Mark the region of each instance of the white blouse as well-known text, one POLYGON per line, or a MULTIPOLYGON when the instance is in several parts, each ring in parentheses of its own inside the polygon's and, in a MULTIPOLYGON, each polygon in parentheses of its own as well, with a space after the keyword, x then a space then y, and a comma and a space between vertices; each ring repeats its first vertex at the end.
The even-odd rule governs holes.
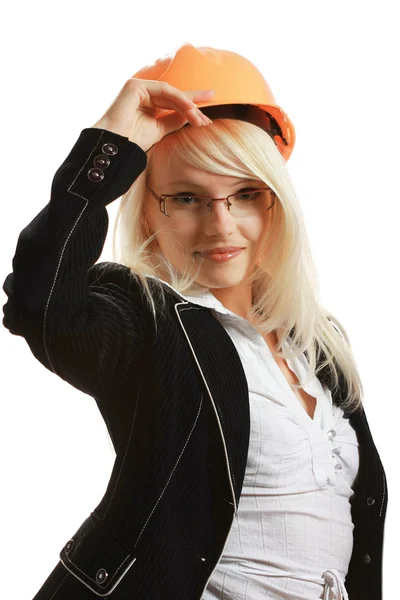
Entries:
MULTIPOLYGON (((354 493, 352 488, 359 468, 358 439, 341 408, 333 404, 330 390, 315 377, 302 388, 317 400, 314 418, 309 416, 286 380, 263 337, 248 321, 229 310, 208 291, 199 296, 183 296, 189 301, 210 308, 229 334, 240 356, 248 383, 251 427, 248 456, 243 487, 236 515, 219 561, 209 579, 201 600, 348 600, 345 582, 353 546, 353 528, 350 499, 354 493)), ((309 363, 303 353, 298 359, 288 359, 287 364, 303 384, 309 363)))

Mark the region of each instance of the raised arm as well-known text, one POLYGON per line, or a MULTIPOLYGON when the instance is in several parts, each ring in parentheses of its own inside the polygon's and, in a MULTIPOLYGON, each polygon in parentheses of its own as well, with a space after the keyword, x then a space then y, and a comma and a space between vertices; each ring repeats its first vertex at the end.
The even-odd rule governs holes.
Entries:
POLYGON ((24 337, 34 355, 44 366, 84 392, 94 396, 101 394, 111 379, 118 364, 121 368, 140 351, 144 335, 143 316, 135 299, 138 293, 136 280, 127 267, 114 263, 95 263, 101 255, 108 229, 107 205, 127 191, 146 166, 147 157, 142 148, 125 137, 110 131, 93 128, 83 130, 68 156, 55 174, 52 184, 50 201, 20 233, 12 264, 13 270, 5 279, 3 288, 9 299, 3 307, 3 324, 12 334, 24 337), (95 167, 103 162, 103 168, 95 167))
POLYGON ((99 121, 91 128, 84 129, 69 155, 54 176, 49 203, 20 234, 13 262, 13 269, 2 286, 9 298, 4 307, 3 325, 13 334, 23 336, 37 359, 47 368, 83 391, 97 398, 106 391, 114 376, 119 374, 139 356, 144 341, 146 319, 137 280, 127 267, 116 263, 94 264, 101 254, 108 228, 107 205, 126 192, 148 163, 146 151, 165 135, 183 126, 188 121, 200 127, 209 121, 193 103, 210 95, 205 91, 184 92, 164 82, 131 78, 125 84, 114 102, 99 121))

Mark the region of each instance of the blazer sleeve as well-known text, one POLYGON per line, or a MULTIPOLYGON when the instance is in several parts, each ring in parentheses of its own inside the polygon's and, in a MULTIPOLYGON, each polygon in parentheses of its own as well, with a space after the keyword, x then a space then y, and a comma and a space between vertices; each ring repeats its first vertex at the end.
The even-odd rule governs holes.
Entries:
POLYGON ((116 373, 134 359, 143 346, 145 318, 139 300, 138 283, 128 267, 112 262, 94 264, 101 254, 107 233, 109 220, 106 206, 126 192, 147 165, 147 156, 142 148, 127 138, 106 130, 88 128, 83 130, 68 156, 54 175, 49 202, 20 233, 12 263, 12 272, 7 275, 2 287, 9 299, 3 307, 3 324, 12 334, 24 337, 35 357, 48 369, 82 391, 96 397, 104 392, 116 373))

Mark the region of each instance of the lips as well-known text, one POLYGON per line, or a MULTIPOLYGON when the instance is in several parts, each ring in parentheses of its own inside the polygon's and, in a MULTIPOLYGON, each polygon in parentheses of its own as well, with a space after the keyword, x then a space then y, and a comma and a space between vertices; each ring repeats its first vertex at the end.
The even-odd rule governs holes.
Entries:
POLYGON ((210 255, 211 254, 222 254, 231 252, 235 252, 242 249, 241 247, 223 247, 219 248, 215 248, 211 250, 202 252, 204 254, 210 255))

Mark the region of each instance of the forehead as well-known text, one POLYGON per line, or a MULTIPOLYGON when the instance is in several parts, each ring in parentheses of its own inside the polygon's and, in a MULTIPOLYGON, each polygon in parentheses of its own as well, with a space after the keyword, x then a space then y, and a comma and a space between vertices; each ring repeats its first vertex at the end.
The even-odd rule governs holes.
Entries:
POLYGON ((152 171, 152 181, 155 185, 160 186, 167 190, 173 190, 186 184, 202 188, 210 188, 221 185, 230 187, 243 180, 243 177, 230 176, 212 173, 181 162, 169 163, 166 159, 159 161, 157 160, 152 171))

